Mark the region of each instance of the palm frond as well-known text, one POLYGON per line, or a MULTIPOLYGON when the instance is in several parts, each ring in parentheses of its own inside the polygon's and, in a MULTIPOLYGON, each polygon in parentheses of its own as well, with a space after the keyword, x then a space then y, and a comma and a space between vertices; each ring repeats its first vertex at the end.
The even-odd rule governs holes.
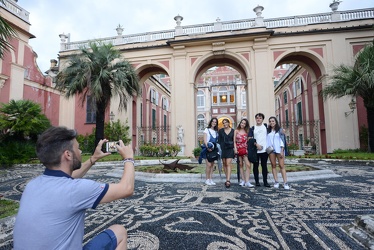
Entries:
MULTIPOLYGON (((17 33, 15 31, 7 22, 4 18, 0 16, 0 58, 3 58, 6 51, 13 50, 13 47, 9 41, 11 39, 14 37, 17 37, 17 33)), ((3 4, 5 3, 3 2, 2 2, 3 4)))

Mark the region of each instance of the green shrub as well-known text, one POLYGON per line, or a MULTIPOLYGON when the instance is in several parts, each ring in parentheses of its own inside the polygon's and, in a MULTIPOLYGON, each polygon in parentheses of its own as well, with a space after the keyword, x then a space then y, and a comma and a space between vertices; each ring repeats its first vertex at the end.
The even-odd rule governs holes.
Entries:
POLYGON ((42 112, 42 108, 39 104, 29 100, 10 100, 9 104, 0 103, 0 139, 1 143, 0 152, 0 166, 11 166, 14 164, 27 163, 31 159, 36 157, 35 146, 37 136, 51 126, 50 122, 46 116, 42 112))
POLYGON ((143 156, 152 157, 160 157, 171 156, 175 157, 181 149, 179 145, 175 144, 162 144, 158 145, 150 144, 143 144, 143 145, 139 147, 140 154, 143 156))
POLYGON ((105 123, 104 130, 104 137, 110 141, 115 141, 122 140, 126 146, 131 140, 129 133, 130 128, 128 125, 128 121, 126 120, 125 124, 122 124, 120 120, 118 120, 114 122, 105 123))
POLYGON ((20 164, 29 162, 31 158, 36 158, 35 144, 36 143, 30 140, 28 141, 7 140, 2 142, 2 146, 0 148, 0 166, 5 167, 9 167, 15 164, 20 164))
POLYGON ((192 152, 195 157, 196 157, 200 156, 202 149, 200 146, 195 148, 194 148, 192 152))
POLYGON ((140 145, 139 149, 142 156, 152 157, 157 156, 157 154, 159 150, 159 148, 155 145, 149 144, 145 144, 141 146, 140 145))
POLYGON ((178 144, 169 144, 167 147, 169 152, 171 156, 175 157, 180 152, 181 148, 178 144))
POLYGON ((83 135, 78 135, 77 138, 76 138, 79 144, 80 149, 81 149, 83 154, 90 154, 94 151, 95 147, 94 142, 95 144, 95 133, 93 132, 94 133, 83 135))

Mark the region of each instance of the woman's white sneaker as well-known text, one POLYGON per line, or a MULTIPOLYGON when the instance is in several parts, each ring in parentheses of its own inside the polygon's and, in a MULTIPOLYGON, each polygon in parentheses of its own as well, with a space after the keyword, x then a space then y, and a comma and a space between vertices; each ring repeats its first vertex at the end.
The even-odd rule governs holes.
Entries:
POLYGON ((274 184, 274 188, 278 189, 279 187, 279 182, 275 182, 274 184))
POLYGON ((246 183, 245 184, 246 187, 250 187, 250 188, 255 186, 253 185, 249 182, 248 182, 246 183))
POLYGON ((214 180, 210 179, 210 184, 212 185, 216 185, 216 183, 212 181, 214 180))
POLYGON ((238 184, 241 186, 245 186, 245 182, 243 180, 238 184))
POLYGON ((212 185, 209 179, 208 178, 205 182, 205 184, 210 186, 211 185, 212 185))
POLYGON ((289 190, 290 188, 291 187, 287 184, 289 183, 284 183, 284 189, 289 190))

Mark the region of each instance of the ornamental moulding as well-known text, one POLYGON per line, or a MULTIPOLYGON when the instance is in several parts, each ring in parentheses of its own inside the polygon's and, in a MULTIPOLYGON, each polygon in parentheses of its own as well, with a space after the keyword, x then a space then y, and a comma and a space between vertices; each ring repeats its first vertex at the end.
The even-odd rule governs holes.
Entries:
POLYGON ((214 55, 221 55, 225 53, 225 42, 215 42, 217 43, 212 43, 212 50, 214 55))

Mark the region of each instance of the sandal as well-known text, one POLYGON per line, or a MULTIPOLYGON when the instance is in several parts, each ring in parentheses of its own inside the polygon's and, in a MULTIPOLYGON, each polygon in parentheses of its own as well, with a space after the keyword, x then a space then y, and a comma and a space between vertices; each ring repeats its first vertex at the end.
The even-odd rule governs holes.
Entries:
POLYGON ((230 181, 226 181, 225 183, 225 187, 228 188, 230 188, 231 184, 230 181))

